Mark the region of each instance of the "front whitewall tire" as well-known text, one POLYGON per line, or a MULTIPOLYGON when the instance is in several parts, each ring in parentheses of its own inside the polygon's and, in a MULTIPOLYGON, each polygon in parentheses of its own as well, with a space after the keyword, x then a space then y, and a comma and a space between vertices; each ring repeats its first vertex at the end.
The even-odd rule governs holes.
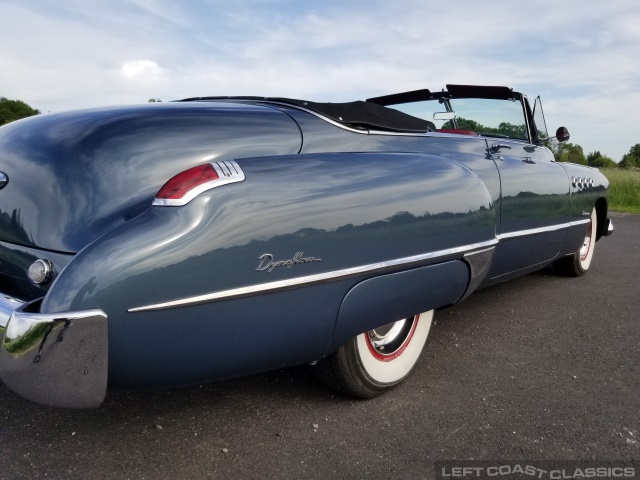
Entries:
POLYGON ((557 272, 563 275, 577 277, 585 274, 590 267, 593 258, 597 235, 597 229, 598 221, 596 208, 593 208, 588 223, 582 245, 578 251, 568 256, 559 259, 554 262, 554 266, 557 272))

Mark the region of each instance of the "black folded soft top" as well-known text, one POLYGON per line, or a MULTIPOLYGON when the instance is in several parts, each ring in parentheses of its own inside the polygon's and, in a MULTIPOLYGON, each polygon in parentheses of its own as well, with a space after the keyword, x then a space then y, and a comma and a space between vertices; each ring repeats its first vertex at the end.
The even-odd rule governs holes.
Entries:
POLYGON ((419 132, 436 131, 433 123, 369 101, 358 101, 342 103, 320 103, 304 100, 274 97, 196 97, 182 100, 180 101, 239 101, 253 103, 264 103, 290 105, 317 113, 343 125, 357 128, 376 129, 405 132, 419 132))
POLYGON ((357 101, 342 103, 320 103, 303 100, 275 97, 233 96, 196 97, 185 99, 180 101, 237 101, 253 103, 265 103, 289 105, 308 110, 328 118, 343 125, 358 128, 405 132, 418 132, 437 131, 433 122, 409 115, 387 106, 399 104, 438 99, 442 97, 451 98, 465 98, 512 99, 520 95, 508 87, 500 86, 489 86, 459 85, 447 84, 447 91, 432 93, 429 89, 424 89, 372 98, 362 101, 357 101))

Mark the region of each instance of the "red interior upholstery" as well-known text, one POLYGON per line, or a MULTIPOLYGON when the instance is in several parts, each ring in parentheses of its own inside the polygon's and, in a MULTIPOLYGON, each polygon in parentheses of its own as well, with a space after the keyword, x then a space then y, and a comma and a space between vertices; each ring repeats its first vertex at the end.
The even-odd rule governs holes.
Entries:
POLYGON ((452 129, 447 128, 443 129, 438 129, 437 132, 443 133, 454 134, 469 135, 478 136, 479 134, 473 131, 466 130, 460 129, 452 129))

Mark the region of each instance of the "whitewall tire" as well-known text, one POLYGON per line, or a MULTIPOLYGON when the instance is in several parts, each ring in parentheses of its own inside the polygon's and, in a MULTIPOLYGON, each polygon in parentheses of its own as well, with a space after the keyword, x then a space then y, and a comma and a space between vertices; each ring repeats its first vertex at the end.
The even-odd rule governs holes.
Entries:
POLYGON ((319 378, 332 387, 354 396, 362 398, 372 398, 394 387, 407 377, 417 362, 428 337, 433 317, 433 311, 428 311, 363 333, 355 337, 339 348, 336 352, 322 360, 315 367, 315 371, 319 378))
POLYGON ((595 207, 591 214, 582 245, 578 251, 571 255, 560 259, 554 262, 554 266, 559 273, 569 276, 580 276, 587 272, 590 267, 593 258, 596 241, 597 231, 597 215, 595 207))

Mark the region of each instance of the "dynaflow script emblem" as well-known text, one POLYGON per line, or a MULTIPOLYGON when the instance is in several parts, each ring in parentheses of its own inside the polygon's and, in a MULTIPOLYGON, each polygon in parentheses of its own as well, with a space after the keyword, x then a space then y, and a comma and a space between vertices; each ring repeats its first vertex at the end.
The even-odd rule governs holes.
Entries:
POLYGON ((317 262, 323 261, 322 259, 310 256, 305 258, 303 252, 297 252, 291 259, 283 260, 274 260, 274 256, 272 254, 268 253, 262 255, 258 258, 259 264, 255 271, 266 271, 270 274, 276 267, 285 267, 289 269, 294 265, 317 262))

